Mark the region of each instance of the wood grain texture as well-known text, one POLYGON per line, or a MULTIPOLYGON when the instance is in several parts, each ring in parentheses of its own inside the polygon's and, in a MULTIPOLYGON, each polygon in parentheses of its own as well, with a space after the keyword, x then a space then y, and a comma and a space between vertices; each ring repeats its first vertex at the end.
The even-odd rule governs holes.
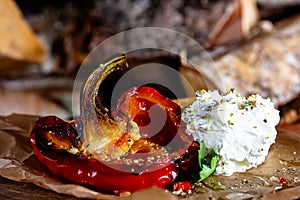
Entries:
POLYGON ((52 191, 44 189, 35 185, 31 183, 27 183, 12 181, 8 179, 4 178, 0 176, 0 199, 22 200, 46 200, 50 199, 63 200, 74 200, 78 199, 78 198, 71 196, 56 193, 52 191))

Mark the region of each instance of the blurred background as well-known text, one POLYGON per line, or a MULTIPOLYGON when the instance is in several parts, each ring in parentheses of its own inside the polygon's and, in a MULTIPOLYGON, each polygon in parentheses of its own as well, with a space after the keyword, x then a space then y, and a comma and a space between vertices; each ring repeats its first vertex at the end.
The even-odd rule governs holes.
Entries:
MULTIPOLYGON (((225 87, 225 89, 235 88, 244 95, 259 93, 265 97, 270 97, 281 111, 282 123, 292 123, 299 122, 300 104, 300 0, 193 0, 189 1, 175 0, 102 0, 98 1, 94 0, 0 0, 0 9, 0 115, 8 115, 15 113, 34 115, 55 115, 65 119, 72 119, 72 93, 73 85, 78 69, 88 53, 96 46, 106 39, 122 31, 138 27, 151 26, 169 28, 186 34, 201 44, 213 59, 215 66, 202 60, 199 54, 189 57, 197 64, 196 69, 177 56, 156 52, 147 54, 140 57, 136 55, 133 60, 137 61, 153 59, 171 65, 186 77, 195 90, 207 87, 202 77, 217 88, 225 87), (216 80, 213 68, 219 73, 223 81, 222 85, 216 80)), ((182 49, 183 55, 187 49, 182 49)))

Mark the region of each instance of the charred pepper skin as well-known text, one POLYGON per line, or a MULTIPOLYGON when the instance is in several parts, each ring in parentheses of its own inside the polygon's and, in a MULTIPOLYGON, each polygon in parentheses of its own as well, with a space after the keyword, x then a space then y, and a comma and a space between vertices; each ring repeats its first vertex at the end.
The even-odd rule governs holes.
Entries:
MULTIPOLYGON (((153 169, 137 174, 119 170, 110 167, 103 162, 88 156, 79 153, 81 152, 71 153, 69 149, 77 150, 81 148, 81 143, 78 138, 78 134, 73 124, 64 121, 54 116, 47 116, 39 119, 36 123, 30 137, 32 146, 35 154, 40 161, 54 174, 58 176, 82 185, 89 185, 105 192, 124 191, 124 190, 132 192, 153 186, 164 188, 170 187, 175 180, 178 173, 176 164, 171 161, 152 163, 153 169)), ((140 113, 142 108, 138 108, 140 102, 145 105, 148 110, 151 105, 157 104, 168 113, 168 118, 166 123, 173 124, 171 131, 177 133, 180 121, 180 107, 176 104, 162 96, 154 89, 147 87, 143 87, 138 89, 134 89, 122 96, 123 100, 131 105, 133 109, 138 109, 136 114, 143 123, 143 118, 147 118, 147 112, 140 113)), ((157 134, 160 135, 158 141, 154 136, 153 142, 161 143, 163 138, 169 142, 174 136, 168 136, 164 126, 164 130, 157 134)), ((125 113, 129 112, 133 113, 133 110, 127 110, 125 113)), ((119 105, 124 105, 122 99, 119 105)), ((119 165, 120 169, 124 166, 119 165)))
POLYGON ((170 186, 170 185, 175 179, 177 175, 177 167, 175 163, 171 162, 161 166, 160 168, 153 171, 146 172, 137 174, 123 171, 112 168, 102 162, 91 157, 78 154, 73 154, 62 148, 57 148, 54 141, 49 141, 46 137, 49 133, 57 136, 57 138, 64 138, 66 143, 78 145, 77 137, 77 133, 75 129, 71 124, 60 119, 54 116, 48 116, 42 118, 37 121, 30 137, 31 143, 35 154, 40 161, 42 163, 54 174, 68 180, 81 185, 88 185, 98 189, 98 190, 110 193, 117 191, 125 191, 134 192, 146 188, 154 186, 165 188, 170 186), (69 129, 69 133, 65 131, 69 129))
POLYGON ((80 102, 80 119, 76 125, 80 127, 76 130, 74 122, 70 123, 64 121, 54 116, 42 117, 36 123, 32 131, 30 138, 33 150, 38 159, 54 174, 58 176, 78 184, 90 186, 109 193, 119 193, 115 191, 125 191, 134 192, 148 187, 157 186, 163 188, 171 188, 178 174, 178 167, 174 160, 179 155, 175 152, 179 144, 187 142, 182 142, 182 134, 177 134, 177 132, 181 133, 183 129, 180 125, 181 121, 181 108, 175 103, 158 93, 155 89, 148 87, 135 88, 133 93, 123 94, 115 111, 119 115, 116 121, 112 116, 113 112, 106 108, 102 105, 103 93, 99 89, 105 79, 116 71, 125 73, 129 66, 126 54, 121 54, 110 59, 97 67, 88 78, 82 88, 80 102), (140 130, 141 139, 135 135, 137 129, 133 122, 142 127, 147 125, 149 121, 149 114, 148 109, 154 105, 166 115, 166 122, 160 132, 155 132, 149 137, 140 130), (129 165, 121 159, 121 162, 115 162, 111 155, 116 152, 115 148, 119 141, 125 145, 119 146, 122 150, 121 154, 117 154, 118 158, 125 156, 125 161, 131 159, 137 155, 134 153, 153 153, 159 155, 148 163, 148 159, 142 165, 130 164, 129 167, 134 171, 122 170, 129 165), (121 138, 131 137, 132 133, 134 142, 131 147, 130 145, 132 140, 123 140, 128 142, 126 143, 122 142, 121 138), (160 148, 168 144, 171 140, 174 149, 160 148), (171 160, 168 153, 164 153, 155 150, 163 150, 171 152, 171 160), (128 126, 128 122, 134 124, 133 129, 128 126), (104 161, 101 156, 108 156, 109 159, 104 161), (162 159, 161 155, 165 155, 166 160, 162 159), (107 153, 96 153, 103 150, 107 153), (122 107, 123 103, 130 107, 122 107), (118 122, 125 126, 119 127, 118 122), (136 151, 130 149, 134 146, 136 151), (129 120, 130 116, 135 116, 129 120))

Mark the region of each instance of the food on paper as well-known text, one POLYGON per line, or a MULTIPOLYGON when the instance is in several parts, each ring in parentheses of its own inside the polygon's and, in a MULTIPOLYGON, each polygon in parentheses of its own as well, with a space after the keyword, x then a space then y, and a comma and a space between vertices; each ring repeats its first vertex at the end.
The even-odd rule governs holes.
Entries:
POLYGON ((274 104, 268 99, 263 99, 259 94, 252 95, 247 98, 243 97, 235 90, 231 90, 222 96, 218 91, 207 91, 203 90, 196 93, 197 96, 194 102, 184 109, 182 116, 183 121, 187 123, 187 133, 193 136, 194 140, 199 142, 203 141, 206 147, 214 151, 217 155, 218 159, 215 174, 226 175, 231 175, 235 172, 243 172, 251 168, 256 167, 264 162, 270 147, 275 141, 277 133, 275 127, 279 122, 279 111, 274 108, 274 104))
POLYGON ((134 126, 136 131, 127 132, 124 130, 120 138, 114 140, 103 148, 93 152, 87 150, 83 145, 75 128, 75 124, 66 122, 54 116, 43 117, 37 121, 31 135, 31 142, 35 153, 40 161, 47 166, 50 171, 55 174, 68 180, 85 185, 90 185, 106 192, 135 191, 152 186, 167 187, 174 181, 177 175, 177 167, 168 151, 162 146, 174 138, 179 129, 181 109, 177 104, 161 95, 155 90, 149 87, 141 87, 139 88, 133 88, 123 94, 115 112, 116 117, 128 126, 134 126), (151 127, 142 131, 138 131, 138 127, 148 123, 149 119, 149 110, 152 105, 157 105, 156 109, 160 109, 160 113, 165 111, 167 119, 162 130, 154 136, 148 137, 147 132, 152 133, 151 127), (128 115, 133 119, 127 119, 128 115))
POLYGON ((217 91, 203 91, 197 92, 197 97, 195 101, 182 110, 179 105, 161 94, 150 86, 133 87, 122 93, 116 107, 111 110, 104 107, 101 100, 103 97, 99 88, 104 79, 116 70, 123 70, 127 68, 126 56, 120 55, 103 64, 90 75, 82 90, 81 117, 69 123, 54 116, 41 117, 35 124, 30 137, 34 152, 37 157, 53 174, 78 184, 91 186, 105 192, 117 194, 124 192, 134 192, 146 188, 154 186, 171 190, 178 194, 183 191, 191 191, 192 184, 202 181, 212 174, 223 175, 230 175, 235 172, 241 172, 263 163, 271 144, 275 142, 276 134, 275 126, 279 120, 278 112, 271 101, 258 95, 252 95, 247 98, 243 97, 233 90, 224 95, 220 95, 217 91))

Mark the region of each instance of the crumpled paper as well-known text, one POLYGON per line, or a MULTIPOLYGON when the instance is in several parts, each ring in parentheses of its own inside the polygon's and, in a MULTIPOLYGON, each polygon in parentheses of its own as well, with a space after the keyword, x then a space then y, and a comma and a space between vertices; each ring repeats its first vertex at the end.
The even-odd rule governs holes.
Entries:
POLYGON ((85 187, 70 183, 60 179, 51 174, 51 172, 44 167, 35 156, 33 152, 29 138, 30 133, 33 127, 34 122, 39 118, 36 116, 22 115, 14 114, 6 117, 0 117, 0 143, 3 145, 0 145, 0 175, 11 180, 22 182, 30 182, 44 188, 63 194, 72 195, 79 198, 101 199, 105 200, 114 199, 146 199, 150 197, 156 199, 175 199, 175 197, 166 191, 154 187, 135 193, 128 197, 124 197, 120 198, 116 196, 102 193, 89 189, 85 187))
MULTIPOLYGON (((72 195, 79 198, 102 199, 159 199, 170 200, 177 199, 177 196, 173 195, 165 190, 159 189, 155 187, 139 191, 128 196, 119 197, 92 190, 88 188, 67 182, 56 177, 40 163, 33 153, 29 139, 29 136, 34 123, 39 118, 36 116, 22 115, 15 114, 8 116, 0 116, 0 153, 0 175, 11 180, 22 182, 30 182, 44 188, 54 191, 58 193, 72 195)), ((244 173, 237 173, 230 177, 212 176, 205 180, 205 184, 208 185, 217 180, 221 185, 225 186, 225 189, 205 192, 190 195, 187 199, 207 199, 210 197, 230 199, 257 198, 262 198, 263 200, 274 199, 295 199, 300 198, 300 181, 292 184, 290 188, 279 190, 280 184, 270 178, 278 177, 284 168, 287 169, 290 167, 284 165, 283 160, 299 159, 300 155, 300 134, 280 131, 277 138, 277 142, 272 146, 265 163, 257 168, 244 173), (253 181, 253 185, 241 185, 241 181, 246 180, 250 182, 253 181), (237 188, 231 187, 232 183, 237 188), (274 192, 277 186, 278 191, 274 192), (277 171, 275 174, 275 168, 277 171)), ((300 166, 293 166, 294 174, 284 175, 288 176, 292 176, 300 178, 300 166)))

